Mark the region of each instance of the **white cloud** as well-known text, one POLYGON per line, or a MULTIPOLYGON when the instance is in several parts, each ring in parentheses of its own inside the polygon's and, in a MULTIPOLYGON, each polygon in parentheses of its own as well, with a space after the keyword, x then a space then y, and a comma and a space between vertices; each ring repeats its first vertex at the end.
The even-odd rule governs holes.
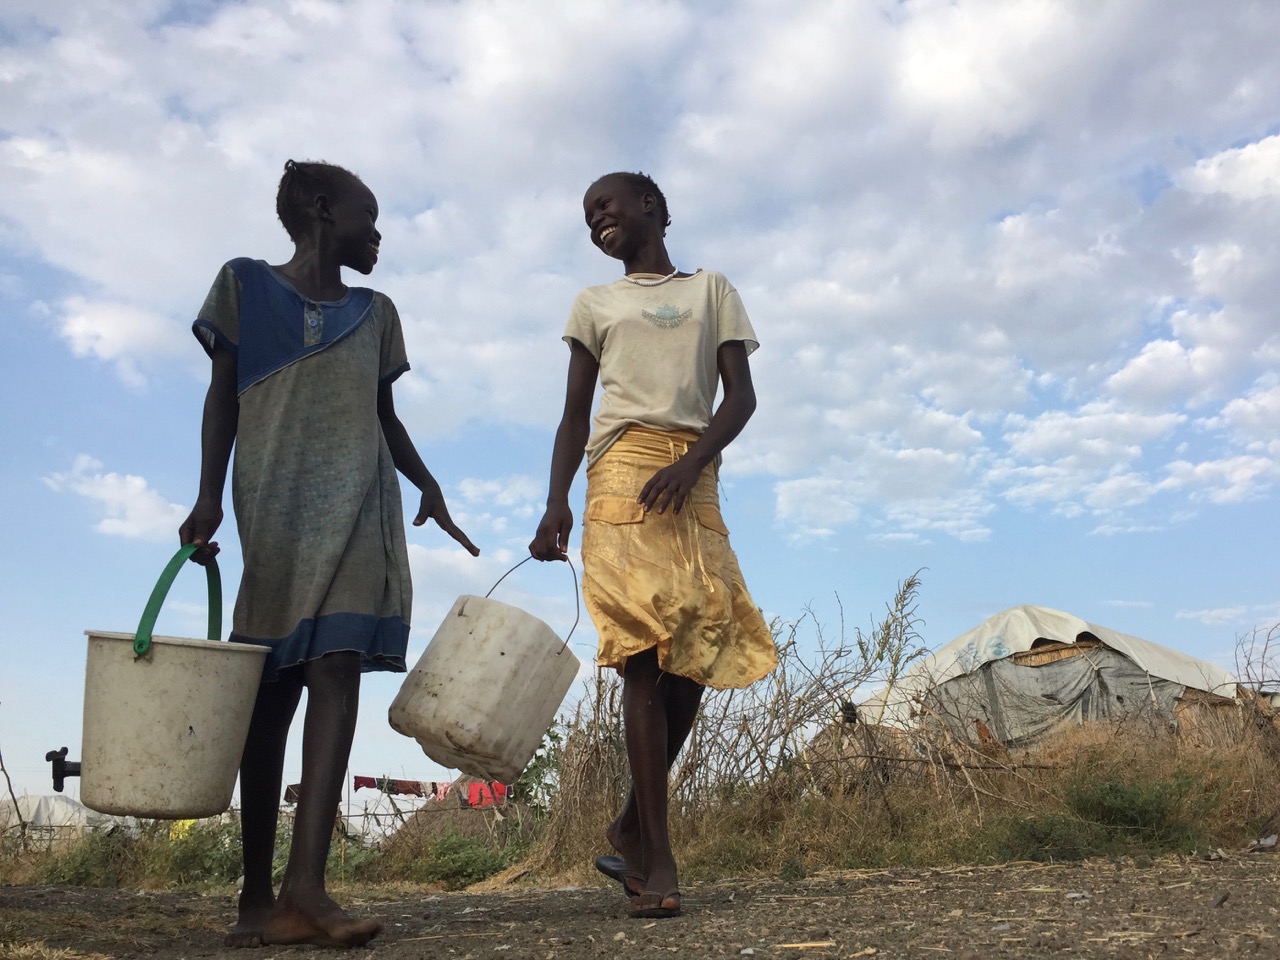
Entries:
POLYGON ((847 525, 857 521, 861 514, 859 503, 862 497, 857 485, 828 477, 808 477, 802 479, 783 481, 775 485, 778 520, 793 541, 799 542, 830 537, 838 526, 847 525))
POLYGON ((503 478, 482 479, 468 478, 459 482, 458 488, 464 501, 469 504, 489 504, 508 508, 520 516, 528 517, 532 509, 536 508, 545 493, 545 482, 529 475, 515 475, 503 478))
POLYGON ((1232 277, 1249 268, 1246 251, 1239 243, 1233 242, 1199 245, 1190 259, 1191 274, 1200 293, 1215 294, 1229 282, 1232 277))
POLYGON ((60 305, 57 321, 60 333, 76 357, 90 357, 112 364, 120 378, 131 387, 143 387, 146 382, 142 366, 153 366, 158 362, 189 356, 192 337, 171 319, 128 304, 93 302, 80 297, 71 297, 60 305))
POLYGON ((1248 450, 1268 451, 1272 458, 1280 461, 1280 432, 1276 429, 1280 421, 1280 384, 1275 383, 1273 376, 1260 383, 1246 395, 1232 400, 1225 405, 1220 418, 1246 446, 1248 450))
POLYGON ((979 490, 961 490, 946 496, 903 501, 892 504, 886 512, 888 519, 901 530, 913 534, 918 540, 926 541, 928 533, 945 534, 958 540, 969 542, 986 540, 991 533, 984 520, 995 509, 989 499, 979 490))
POLYGON ((188 513, 188 508, 168 501, 139 476, 103 471, 103 463, 87 454, 76 455, 70 471, 52 474, 43 480, 54 491, 72 493, 96 503, 104 515, 93 527, 99 534, 155 541, 176 539, 178 528, 188 513))
POLYGON ((1227 624, 1242 624, 1248 620, 1249 608, 1244 605, 1210 609, 1177 611, 1176 619, 1195 620, 1211 626, 1227 624))
POLYGON ((1017 457, 1030 461, 1060 463, 1086 472, 1111 469, 1139 457, 1142 452, 1142 444, 1167 435, 1187 418, 1178 414, 1146 415, 1112 409, 1100 404, 1090 404, 1077 412, 1053 411, 1030 419, 1016 415, 1009 418, 1006 430, 1010 451, 1017 457))
POLYGON ((989 533, 982 520, 993 507, 979 491, 958 489, 953 474, 964 472, 963 461, 936 450, 894 450, 872 447, 857 462, 833 462, 822 474, 775 484, 778 522, 793 542, 800 543, 832 537, 838 528, 866 519, 876 539, 901 537, 922 541, 931 533, 944 533, 962 540, 984 540, 989 533))
POLYGON ((1241 147, 1229 149, 1196 162, 1194 166, 1177 177, 1179 185, 1190 192, 1200 194, 1224 194, 1238 201, 1253 201, 1280 198, 1280 135, 1274 135, 1241 147))
POLYGON ((512 550, 523 556, 544 509, 545 497, 545 482, 526 475, 516 475, 505 477, 484 479, 466 478, 456 484, 456 493, 449 496, 451 517, 485 551, 487 543, 497 539, 503 550, 512 550))
POLYGON ((1111 475, 1088 488, 1085 498, 1087 505, 1096 511, 1116 511, 1146 503, 1156 491, 1156 486, 1139 474, 1129 472, 1111 475))
MULTIPOLYGON (((181 357, 183 374, 203 361, 188 326, 219 264, 237 254, 284 260, 290 249, 273 215, 274 187, 285 157, 323 157, 356 168, 380 196, 385 261, 371 281, 399 304, 414 372, 397 383, 397 407, 416 437, 520 426, 549 432, 560 413, 567 353, 558 336, 576 288, 617 275, 586 241, 578 203, 588 180, 613 167, 641 167, 656 174, 672 203, 671 249, 680 265, 721 268, 742 291, 765 348, 753 358, 761 409, 727 457, 727 470, 771 477, 779 523, 815 537, 852 527, 877 538, 983 537, 1000 502, 1093 519, 1112 531, 1151 525, 1143 510, 1159 500, 1171 513, 1268 492, 1277 451, 1265 428, 1275 398, 1256 383, 1280 362, 1272 305, 1280 299, 1277 240, 1275 98, 1280 71, 1267 43, 1278 16, 1145 1, 1086 10, 1073 3, 838 5, 815 1, 717 10, 691 3, 420 4, 382 0, 217 5, 196 9, 87 0, 73 14, 63 5, 20 2, 1 65, 8 138, 0 140, 0 251, 14 248, 71 278, 55 319, 71 352, 107 363, 136 388, 181 357), (660 104, 639 114, 619 104, 660 104)), ((457 513, 513 545, 542 493, 464 486, 457 513)))
MULTIPOLYGON (((486 552, 475 562, 435 530, 410 530, 418 607, 413 643, 420 651, 456 594, 482 592, 522 556, 540 510, 550 437, 561 411, 567 351, 558 338, 576 290, 619 274, 587 241, 579 202, 587 182, 611 168, 646 169, 664 186, 675 219, 667 240, 677 265, 722 270, 740 289, 763 345, 752 361, 760 409, 725 455, 724 484, 756 520, 735 541, 761 598, 786 606, 818 580, 887 558, 948 554, 970 569, 938 567, 927 593, 929 624, 955 636, 1008 578, 1068 591, 1080 551, 1103 548, 1091 573, 1187 556, 1157 583, 1150 636, 1223 637, 1280 609, 1234 589, 1267 565, 1250 531, 1267 528, 1277 497, 1280 215, 1277 191, 1280 6, 1179 0, 872 3, 518 0, 431 4, 409 0, 5 0, 0 22, 0 289, 12 342, 15 463, 90 450, 148 480, 128 481, 92 460, 48 477, 62 508, 42 516, 49 495, 11 476, 16 529, 66 539, 87 523, 169 539, 180 513, 152 488, 194 483, 205 359, 188 328, 220 264, 239 255, 282 262, 292 250, 274 215, 274 192, 286 157, 331 159, 358 171, 380 197, 383 260, 369 281, 400 306, 413 372, 397 383, 397 409, 448 490, 450 508, 486 552), (1061 549, 1037 571, 1016 570, 1017 548, 1051 529, 1061 549), (1171 621, 1177 610, 1240 611, 1230 630, 1171 621), (1187 539, 1227 551, 1209 568, 1187 539), (766 531, 775 537, 806 541, 810 549, 780 553, 766 531), (54 382, 47 404, 25 402, 54 382)), ((570 573, 562 564, 525 565, 498 590, 562 630, 573 619, 570 573)), ((397 742, 369 771, 419 776, 421 754, 410 740, 397 742)), ((34 623, 50 617, 38 567, 12 571, 34 623)), ((361 731, 390 739, 373 690, 393 691, 397 678, 373 675, 361 731)))
POLYGON ((1193 499, 1206 498, 1211 502, 1221 504, 1238 503, 1259 498, 1269 492, 1280 477, 1280 464, 1275 459, 1256 456, 1243 455, 1216 460, 1194 463, 1179 459, 1169 464, 1167 485, 1187 492, 1193 499))

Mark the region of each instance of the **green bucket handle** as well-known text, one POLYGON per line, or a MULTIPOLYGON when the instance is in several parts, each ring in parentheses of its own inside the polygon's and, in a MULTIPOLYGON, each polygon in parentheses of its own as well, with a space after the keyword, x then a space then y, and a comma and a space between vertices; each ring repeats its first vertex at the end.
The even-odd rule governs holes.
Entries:
MULTIPOLYGON (((133 644, 134 657, 144 657, 149 653, 155 624, 164 601, 178 573, 189 558, 202 546, 193 543, 183 545, 165 567, 149 598, 141 618, 133 644)), ((208 586, 208 640, 215 641, 221 640, 222 624, 222 593, 220 573, 215 558, 211 558, 205 566, 208 586)))

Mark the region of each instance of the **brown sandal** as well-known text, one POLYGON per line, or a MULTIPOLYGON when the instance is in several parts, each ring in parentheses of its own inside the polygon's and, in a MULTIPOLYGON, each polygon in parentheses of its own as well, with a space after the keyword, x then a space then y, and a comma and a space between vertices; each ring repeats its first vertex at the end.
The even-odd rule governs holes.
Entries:
POLYGON ((629 915, 633 918, 669 918, 679 916, 681 912, 681 896, 678 890, 673 890, 663 894, 647 891, 631 899, 629 910, 629 915))
POLYGON ((633 872, 629 871, 623 858, 610 855, 604 855, 595 858, 594 865, 599 872, 616 881, 622 886, 624 894, 630 898, 634 898, 640 895, 643 885, 644 878, 633 872))

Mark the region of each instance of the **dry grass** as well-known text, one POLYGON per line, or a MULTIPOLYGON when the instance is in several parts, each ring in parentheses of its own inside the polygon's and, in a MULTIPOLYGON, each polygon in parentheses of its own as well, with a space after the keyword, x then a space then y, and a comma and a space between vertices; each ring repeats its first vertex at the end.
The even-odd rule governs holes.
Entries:
POLYGON ((0 959, 58 960, 62 958, 99 957, 98 953, 80 953, 72 949, 49 946, 44 938, 49 935, 51 919, 54 915, 63 940, 70 939, 74 942, 93 942, 102 949, 140 952, 202 932, 215 933, 222 931, 220 919, 193 911, 155 912, 135 903, 110 911, 110 922, 104 922, 103 910, 87 900, 68 907, 65 899, 54 908, 8 910, 0 923, 0 959))
POLYGON ((448 807, 433 805, 417 810, 382 846, 364 874, 367 879, 386 882, 410 879, 448 888, 465 885, 503 869, 529 845, 538 821, 525 803, 507 802, 500 807, 470 809, 457 805, 448 807))
POLYGON ((620 685, 612 674, 605 674, 592 684, 590 695, 579 701, 575 714, 568 723, 554 776, 554 800, 535 836, 523 864, 531 874, 554 875, 570 882, 582 882, 594 876, 590 861, 600 852, 598 839, 605 823, 606 811, 617 811, 630 787, 621 720, 620 685))
MULTIPOLYGON (((821 869, 996 862, 1009 859, 1059 859, 1101 854, 1184 852, 1217 847, 1235 849, 1280 827, 1280 803, 1273 786, 1280 778, 1280 740, 1275 713, 1265 701, 1248 697, 1179 716, 1180 736, 1154 717, 1069 728, 1024 751, 1012 751, 995 741, 965 743, 940 722, 910 733, 841 720, 848 690, 895 676, 921 652, 915 629, 915 577, 904 582, 882 621, 866 634, 841 627, 829 638, 809 612, 794 623, 774 625, 782 659, 775 675, 747 690, 707 695, 698 725, 672 775, 672 833, 684 875, 699 879, 760 875, 799 876, 821 869), (816 655, 801 656, 799 640, 803 638, 816 655)), ((535 877, 585 882, 594 856, 607 851, 603 830, 620 808, 629 784, 620 721, 618 680, 610 673, 601 677, 568 726, 557 775, 559 792, 523 866, 535 877)))
MULTIPOLYGON (((1175 734, 1167 718, 1141 717, 1065 729, 1029 749, 1011 750, 992 739, 964 742, 940 721, 910 733, 856 722, 846 706, 853 690, 895 679, 923 650, 916 632, 916 577, 904 580, 881 620, 868 629, 826 631, 809 611, 794 622, 774 624, 781 662, 772 677, 745 690, 707 694, 698 724, 671 776, 672 833, 683 874, 691 879, 763 876, 794 878, 819 870, 896 866, 929 866, 1232 849, 1280 830, 1280 718, 1265 698, 1253 695, 1201 704, 1184 697, 1175 734)), ((629 786, 617 677, 609 671, 598 678, 559 733, 527 797, 551 798, 547 806, 509 803, 499 811, 433 808, 413 818, 345 878, 368 883, 455 886, 481 875, 500 881, 599 883, 590 863, 607 849, 603 831, 620 808, 629 786)), ((47 866, 35 855, 10 855, 2 864, 11 883, 33 881, 47 866)), ((1260 647, 1269 658, 1274 629, 1260 647)), ((133 857, 145 865, 175 859, 133 857)), ((14 938, 0 923, 0 942, 14 938)))
MULTIPOLYGON (((780 828, 794 812, 813 806, 818 819, 825 822, 832 809, 809 801, 815 785, 802 756, 812 733, 841 715, 853 690, 868 684, 889 682, 925 651, 916 632, 915 597, 920 582, 914 575, 901 584, 883 620, 866 632, 843 624, 832 636, 809 611, 793 622, 773 624, 780 665, 768 679, 746 689, 707 693, 697 725, 671 775, 672 833, 693 876, 766 871, 793 857, 796 822, 780 828), (777 837, 778 856, 769 856, 767 837, 777 837)), ((629 785, 620 714, 620 682, 611 671, 599 677, 569 723, 556 775, 556 800, 525 861, 531 871, 576 881, 590 874, 591 859, 603 850, 602 832, 623 801, 629 785)), ((876 817, 886 813, 883 803, 876 803, 876 817)))
POLYGON ((46 862, 50 855, 50 849, 46 847, 24 850, 16 846, 13 850, 7 850, 0 857, 0 867, 6 883, 17 884, 29 884, 38 882, 44 871, 46 862))
POLYGON ((0 960, 112 960, 101 953, 85 953, 68 948, 52 948, 47 946, 43 940, 24 943, 12 943, 0 942, 0 960))

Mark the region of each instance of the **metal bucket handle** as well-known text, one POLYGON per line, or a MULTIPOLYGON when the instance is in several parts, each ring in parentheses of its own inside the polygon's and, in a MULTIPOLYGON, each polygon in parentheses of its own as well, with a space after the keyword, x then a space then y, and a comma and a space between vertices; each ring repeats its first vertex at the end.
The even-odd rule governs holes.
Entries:
MULTIPOLYGON (((135 658, 149 654, 154 627, 164 601, 179 571, 200 546, 193 543, 182 546, 165 567, 146 604, 133 643, 135 658)), ((208 640, 215 641, 221 640, 222 624, 222 590, 220 573, 215 559, 211 557, 205 566, 208 588, 208 640)))
MULTIPOLYGON (((575 611, 575 619, 569 633, 565 639, 562 647, 557 656, 562 655, 567 648, 569 641, 580 620, 579 586, 576 571, 571 561, 565 558, 573 575, 574 585, 575 611)), ((485 595, 487 599, 502 581, 513 572, 525 563, 534 558, 531 554, 520 561, 500 577, 485 595)))

